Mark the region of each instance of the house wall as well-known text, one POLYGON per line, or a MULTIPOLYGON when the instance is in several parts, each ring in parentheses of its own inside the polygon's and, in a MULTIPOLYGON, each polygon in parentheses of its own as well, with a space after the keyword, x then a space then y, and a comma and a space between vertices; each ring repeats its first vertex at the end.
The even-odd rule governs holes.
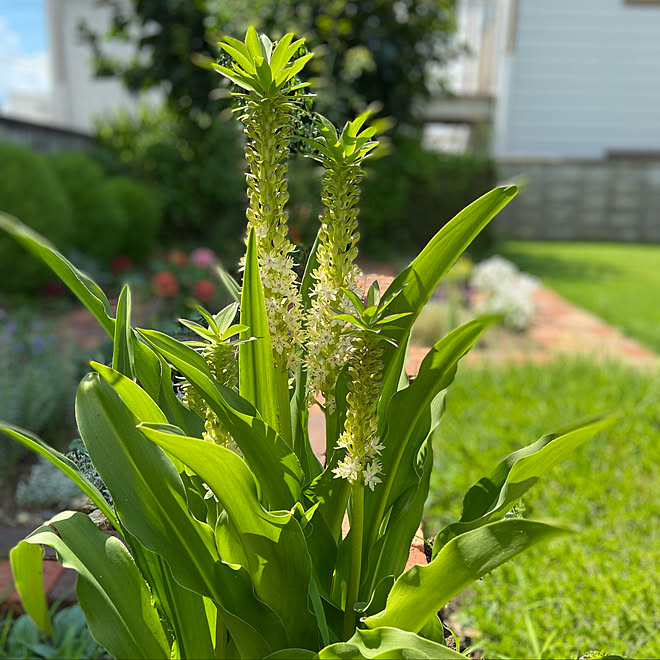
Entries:
POLYGON ((603 160, 599 161, 519 159, 512 158, 498 161, 500 179, 522 183, 522 191, 494 220, 495 231, 498 237, 543 240, 584 240, 660 242, 660 158, 647 160, 603 160))
MULTIPOLYGON (((144 101, 158 103, 162 96, 157 92, 136 97, 129 94, 116 78, 95 79, 90 61, 92 56, 89 46, 81 42, 78 32, 78 24, 84 20, 95 32, 104 33, 110 23, 110 11, 89 0, 48 0, 47 5, 49 24, 53 87, 53 123, 80 131, 92 131, 96 117, 111 116, 120 108, 131 110, 136 109, 139 103, 144 101)), ((117 58, 131 58, 134 54, 134 45, 112 42, 105 47, 109 54, 117 58)))
POLYGON ((631 3, 625 0, 501 0, 509 9, 509 50, 501 64, 494 132, 494 152, 496 157, 542 156, 575 159, 599 159, 607 156, 608 152, 660 152, 660 3, 631 3))

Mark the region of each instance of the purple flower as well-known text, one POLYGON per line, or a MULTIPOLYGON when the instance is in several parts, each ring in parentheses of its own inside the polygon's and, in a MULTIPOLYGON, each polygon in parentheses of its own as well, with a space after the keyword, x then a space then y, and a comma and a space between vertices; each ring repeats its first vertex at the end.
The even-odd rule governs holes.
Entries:
POLYGON ((192 251, 190 255, 190 259, 192 263, 201 268, 207 268, 212 266, 216 261, 216 256, 212 249, 201 247, 192 251))

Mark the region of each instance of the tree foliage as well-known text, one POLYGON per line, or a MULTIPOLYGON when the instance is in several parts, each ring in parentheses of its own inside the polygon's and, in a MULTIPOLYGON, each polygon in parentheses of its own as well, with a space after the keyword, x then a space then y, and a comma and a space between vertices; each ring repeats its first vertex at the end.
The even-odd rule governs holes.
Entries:
POLYGON ((81 25, 81 33, 93 50, 96 75, 119 77, 128 89, 136 92, 164 84, 170 106, 198 123, 207 124, 209 112, 217 108, 219 80, 214 73, 199 65, 218 56, 216 44, 222 35, 242 33, 249 23, 277 38, 290 30, 317 45, 309 70, 318 93, 317 108, 340 125, 373 102, 382 102, 382 112, 400 124, 411 124, 414 119, 412 109, 413 99, 427 94, 429 69, 446 61, 450 54, 449 42, 454 28, 455 0, 282 0, 276 2, 261 0, 132 0, 128 3, 117 0, 96 0, 111 11, 110 27, 106 34, 95 33, 86 25, 81 25), (124 61, 112 57, 107 50, 108 40, 121 40, 135 45, 135 57, 124 61))

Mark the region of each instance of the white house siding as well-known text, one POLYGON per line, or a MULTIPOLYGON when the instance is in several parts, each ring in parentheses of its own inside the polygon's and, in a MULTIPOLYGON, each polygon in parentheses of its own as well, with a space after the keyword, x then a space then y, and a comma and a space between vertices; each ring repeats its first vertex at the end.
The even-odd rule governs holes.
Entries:
POLYGON ((619 0, 513 0, 516 11, 512 16, 512 48, 502 65, 494 132, 494 151, 496 156, 521 156, 600 159, 612 152, 660 152, 660 3, 633 4, 619 0))
MULTIPOLYGON (((110 12, 100 7, 92 0, 48 0, 47 4, 50 35, 53 90, 53 120, 55 124, 80 131, 92 131, 96 117, 113 115, 119 108, 136 109, 139 100, 125 91, 120 82, 113 78, 103 79, 95 78, 91 66, 91 49, 81 41, 78 32, 78 24, 84 19, 96 32, 104 33, 109 24, 110 12)), ((111 55, 118 58, 131 58, 134 54, 134 45, 113 42, 106 48, 111 55)), ((140 96, 140 101, 158 102, 160 97, 157 93, 140 96)))

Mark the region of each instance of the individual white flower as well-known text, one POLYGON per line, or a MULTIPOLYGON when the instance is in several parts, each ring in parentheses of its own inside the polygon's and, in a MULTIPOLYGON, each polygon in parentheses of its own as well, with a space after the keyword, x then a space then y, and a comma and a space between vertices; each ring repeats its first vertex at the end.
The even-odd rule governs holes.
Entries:
POLYGON ((363 473, 364 485, 369 487, 373 491, 375 486, 382 481, 377 475, 380 473, 381 467, 380 463, 375 460, 364 467, 363 473))

